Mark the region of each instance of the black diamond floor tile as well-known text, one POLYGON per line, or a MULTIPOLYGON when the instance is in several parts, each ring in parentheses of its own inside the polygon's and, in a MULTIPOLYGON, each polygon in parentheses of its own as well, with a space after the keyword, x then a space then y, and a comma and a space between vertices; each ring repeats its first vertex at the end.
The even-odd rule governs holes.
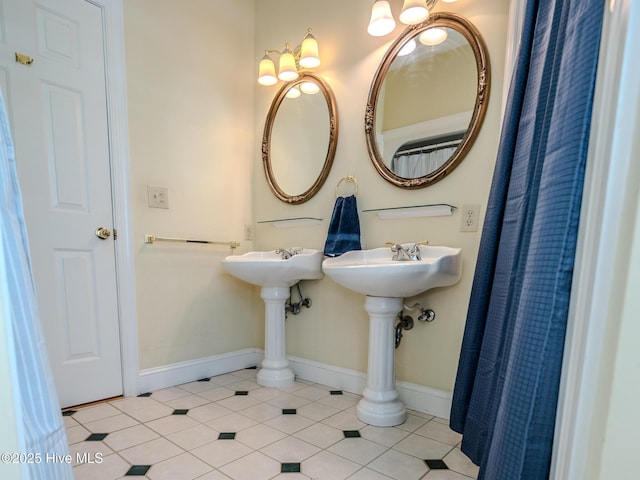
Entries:
POLYGON ((297 473, 301 472, 301 468, 300 463, 282 463, 281 466, 281 473, 297 473))
POLYGON ((151 465, 132 465, 130 469, 125 474, 125 476, 144 476, 151 467, 151 465))
POLYGON ((429 468, 433 470, 448 469, 448 467, 444 461, 440 459, 426 459, 425 462, 429 468))

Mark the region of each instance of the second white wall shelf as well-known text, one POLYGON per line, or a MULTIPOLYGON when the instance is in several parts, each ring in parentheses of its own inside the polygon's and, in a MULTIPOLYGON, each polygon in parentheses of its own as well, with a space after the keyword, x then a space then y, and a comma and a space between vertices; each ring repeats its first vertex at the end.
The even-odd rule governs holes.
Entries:
POLYGON ((273 220, 259 221, 256 223, 261 224, 269 224, 277 228, 284 228, 319 225, 322 221, 322 218, 308 217, 294 217, 296 218, 277 219, 273 220))
POLYGON ((363 213, 375 213, 382 219, 405 218, 412 218, 432 216, 451 216, 456 207, 448 204, 431 204, 429 205, 421 205, 383 208, 363 210, 363 213))

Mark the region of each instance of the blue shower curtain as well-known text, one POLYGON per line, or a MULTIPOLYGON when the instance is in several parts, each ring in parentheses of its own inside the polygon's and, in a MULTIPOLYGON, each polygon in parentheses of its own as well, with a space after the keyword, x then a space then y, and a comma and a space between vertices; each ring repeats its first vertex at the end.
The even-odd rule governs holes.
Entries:
POLYGON ((511 86, 473 284, 453 398, 450 424, 452 429, 463 434, 462 449, 480 467, 479 480, 542 480, 549 475, 556 409, 578 227, 604 3, 600 0, 529 0, 526 5, 522 39, 511 86))
MULTIPOLYGON (((3 99, 0 91, 0 284, 4 322, 1 326, 10 339, 8 353, 11 358, 12 370, 9 376, 14 380, 11 389, 1 386, 6 391, 13 391, 15 407, 18 413, 16 420, 20 446, 25 459, 19 462, 22 466, 22 478, 36 480, 73 480, 72 465, 60 460, 69 454, 66 434, 40 327, 37 311, 20 191, 17 179, 15 155, 3 99)), ((1 412, 5 416, 11 413, 1 412)))

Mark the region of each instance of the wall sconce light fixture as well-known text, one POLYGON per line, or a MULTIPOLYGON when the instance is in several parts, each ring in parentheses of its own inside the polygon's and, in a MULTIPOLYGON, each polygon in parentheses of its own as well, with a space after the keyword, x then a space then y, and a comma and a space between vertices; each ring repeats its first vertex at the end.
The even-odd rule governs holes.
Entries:
MULTIPOLYGON (((396 25, 395 21, 391 12, 390 3, 386 0, 376 0, 373 6, 371 14, 370 22, 368 26, 368 33, 373 36, 383 36, 392 32, 396 25)), ((429 16, 430 11, 438 2, 438 0, 405 0, 399 16, 399 21, 407 25, 411 25, 420 23, 426 20, 429 16)), ((441 0, 448 3, 454 2, 457 0, 441 0)))
POLYGON ((265 54, 260 61, 259 65, 258 82, 262 85, 268 86, 276 84, 280 80, 287 82, 292 81, 298 78, 300 69, 309 69, 314 68, 320 65, 320 61, 318 44, 309 27, 301 44, 294 49, 287 42, 283 51, 273 50, 265 50, 265 54), (275 64, 270 55, 273 54, 279 55, 278 72, 276 75, 275 64))

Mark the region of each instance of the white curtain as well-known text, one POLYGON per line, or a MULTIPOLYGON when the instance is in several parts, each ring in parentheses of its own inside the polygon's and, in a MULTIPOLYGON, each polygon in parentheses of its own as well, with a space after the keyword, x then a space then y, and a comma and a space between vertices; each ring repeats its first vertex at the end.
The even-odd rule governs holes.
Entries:
POLYGON ((426 153, 405 154, 394 158, 392 162, 392 170, 397 175, 404 178, 419 178, 433 172, 445 163, 457 149, 457 144, 455 146, 439 149, 426 153))
POLYGON ((12 363, 16 368, 12 372, 15 406, 18 411, 17 419, 19 442, 31 462, 21 462, 23 479, 54 480, 73 479, 72 465, 59 460, 69 454, 66 434, 38 317, 20 190, 17 179, 15 154, 3 98, 0 93, 0 286, 3 290, 2 297, 7 300, 2 305, 5 320, 8 324, 3 325, 14 346, 12 363))

